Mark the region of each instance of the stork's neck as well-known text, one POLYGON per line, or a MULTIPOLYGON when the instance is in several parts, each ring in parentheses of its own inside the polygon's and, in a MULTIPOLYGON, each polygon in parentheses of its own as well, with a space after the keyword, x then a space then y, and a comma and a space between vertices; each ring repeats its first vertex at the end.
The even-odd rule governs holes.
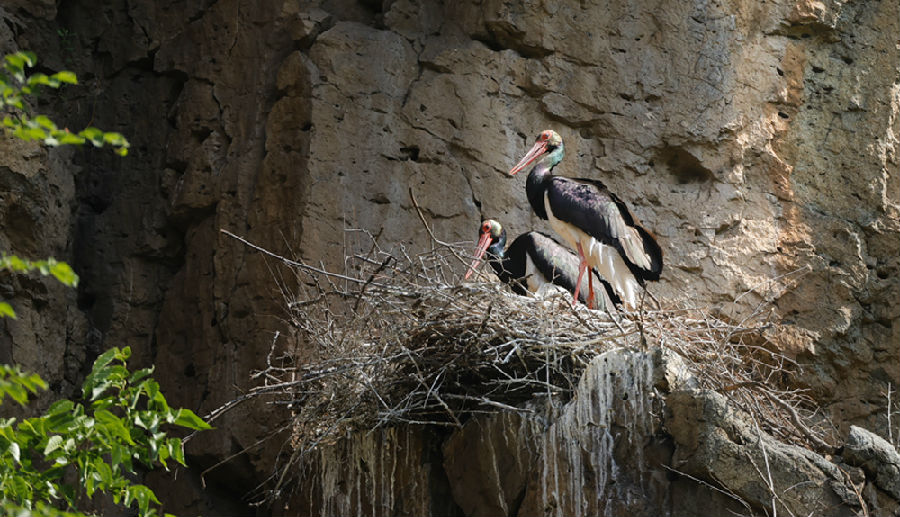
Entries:
POLYGON ((499 241, 490 246, 487 250, 487 256, 489 260, 502 260, 505 256, 505 252, 504 248, 505 240, 503 241, 499 241))
POLYGON ((534 166, 527 177, 526 184, 526 195, 533 210, 538 217, 544 220, 548 219, 544 202, 545 193, 547 186, 553 177, 551 171, 553 167, 549 163, 542 161, 534 166))
POLYGON ((553 176, 552 172, 556 165, 560 163, 564 156, 564 148, 561 143, 557 147, 537 161, 529 173, 526 183, 526 194, 530 204, 536 215, 540 218, 544 220, 548 219, 544 203, 544 193, 553 176))
POLYGON ((497 275, 503 277, 501 276, 505 269, 506 255, 505 257, 506 233, 504 228, 498 240, 488 247, 486 251, 487 259, 497 275))

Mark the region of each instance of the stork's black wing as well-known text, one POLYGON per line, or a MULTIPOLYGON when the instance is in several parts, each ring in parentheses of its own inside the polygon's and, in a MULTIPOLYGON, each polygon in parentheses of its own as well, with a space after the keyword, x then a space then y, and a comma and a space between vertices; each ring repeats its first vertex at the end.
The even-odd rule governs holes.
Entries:
POLYGON ((662 269, 662 251, 652 235, 644 229, 631 213, 625 204, 606 188, 600 181, 568 178, 556 176, 548 186, 546 192, 551 209, 555 217, 578 228, 603 244, 614 247, 625 260, 634 275, 641 280, 658 280, 662 269))

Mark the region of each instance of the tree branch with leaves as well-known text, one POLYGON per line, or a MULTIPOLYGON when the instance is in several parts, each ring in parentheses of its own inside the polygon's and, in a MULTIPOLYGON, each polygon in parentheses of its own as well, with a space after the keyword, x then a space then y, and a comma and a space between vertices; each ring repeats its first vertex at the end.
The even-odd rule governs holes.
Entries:
POLYGON ((67 128, 60 129, 50 118, 44 115, 31 115, 29 107, 25 101, 27 96, 37 94, 41 87, 57 89, 66 84, 77 84, 77 76, 69 71, 63 71, 50 75, 39 73, 28 74, 28 69, 37 66, 37 56, 31 52, 17 52, 5 56, 0 71, 0 111, 4 112, 2 124, 5 130, 14 136, 26 141, 38 140, 49 146, 70 145, 80 145, 89 142, 96 147, 111 146, 120 157, 127 155, 130 144, 124 136, 116 132, 106 132, 94 127, 89 127, 73 133, 67 128))
MULTIPOLYGON (((161 502, 151 488, 133 481, 137 468, 169 470, 173 463, 186 466, 182 440, 169 434, 176 429, 204 430, 212 428, 189 409, 171 407, 152 376, 153 367, 130 372, 127 365, 132 350, 125 347, 110 349, 98 357, 84 382, 81 401, 62 399, 53 403, 43 415, 27 419, 0 418, 0 510, 4 515, 52 517, 83 517, 79 509, 88 507, 96 494, 108 494, 115 504, 136 508, 141 516, 157 515, 161 502)), ((77 84, 75 73, 64 71, 50 75, 28 72, 38 61, 31 52, 18 52, 4 57, 0 70, 0 108, 6 133, 23 140, 37 140, 49 146, 91 144, 97 147, 110 147, 121 156, 128 154, 129 142, 120 134, 89 127, 77 132, 61 129, 46 115, 32 115, 25 99, 43 87, 58 88, 65 84, 77 84)), ((51 258, 33 261, 0 251, 0 271, 49 276, 70 287, 77 287, 79 277, 67 263, 51 258)), ((0 364, 0 405, 8 397, 22 406, 27 405, 28 397, 48 388, 47 383, 37 374, 24 371, 17 365, 0 364)), ((15 310, 9 303, 0 300, 0 318, 16 318, 15 310)))

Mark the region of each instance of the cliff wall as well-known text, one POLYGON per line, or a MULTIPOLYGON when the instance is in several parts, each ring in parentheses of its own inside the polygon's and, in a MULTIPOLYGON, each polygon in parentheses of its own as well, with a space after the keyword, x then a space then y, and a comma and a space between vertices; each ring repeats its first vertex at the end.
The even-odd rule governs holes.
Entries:
MULTIPOLYGON (((386 246, 425 247, 430 243, 407 195, 411 187, 439 239, 472 241, 481 218, 501 219, 512 235, 534 228, 549 231, 526 204, 523 179, 505 174, 543 128, 560 132, 568 150, 560 173, 603 180, 657 234, 667 260, 662 280, 651 289, 664 303, 712 307, 737 321, 764 305, 774 323, 768 338, 808 367, 797 385, 810 389, 846 434, 852 423, 887 435, 886 389, 900 385, 898 155, 900 96, 900 13, 896 2, 689 0, 677 2, 506 2, 499 0, 444 2, 319 0, 107 2, 13 0, 0 8, 0 50, 35 50, 46 68, 75 70, 82 83, 36 105, 72 128, 90 124, 124 133, 134 146, 125 160, 99 149, 49 150, 3 138, 0 142, 0 247, 21 255, 66 258, 83 278, 77 294, 37 279, 2 278, 3 297, 15 305, 21 319, 0 322, 0 358, 41 371, 58 393, 70 394, 94 355, 112 345, 131 345, 139 362, 157 364, 157 374, 173 401, 205 414, 250 387, 249 371, 262 367, 276 331, 284 329, 285 299, 293 280, 288 272, 218 231, 225 228, 285 256, 296 256, 337 269, 363 243, 346 229, 367 229, 386 246)), ((255 446, 282 416, 263 404, 238 409, 219 420, 218 429, 187 449, 198 472, 243 449, 251 450, 205 475, 206 492, 195 475, 172 492, 186 511, 245 507, 238 495, 267 478, 277 445, 255 446)))

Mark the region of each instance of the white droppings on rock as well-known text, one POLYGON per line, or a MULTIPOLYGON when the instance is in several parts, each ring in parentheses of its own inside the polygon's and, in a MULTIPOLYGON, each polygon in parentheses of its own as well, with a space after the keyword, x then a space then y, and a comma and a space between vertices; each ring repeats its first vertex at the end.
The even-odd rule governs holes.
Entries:
POLYGON ((630 499, 630 495, 617 480, 619 469, 614 453, 617 440, 625 440, 627 449, 635 454, 633 463, 638 467, 638 483, 642 479, 643 443, 650 437, 652 422, 649 407, 649 397, 652 390, 653 359, 650 354, 620 349, 616 349, 600 355, 591 362, 577 386, 573 400, 563 407, 557 420, 539 439, 542 443, 543 476, 540 481, 543 507, 551 515, 594 515, 608 511, 610 498, 630 499), (593 487, 593 493, 585 492, 588 487, 593 487))

